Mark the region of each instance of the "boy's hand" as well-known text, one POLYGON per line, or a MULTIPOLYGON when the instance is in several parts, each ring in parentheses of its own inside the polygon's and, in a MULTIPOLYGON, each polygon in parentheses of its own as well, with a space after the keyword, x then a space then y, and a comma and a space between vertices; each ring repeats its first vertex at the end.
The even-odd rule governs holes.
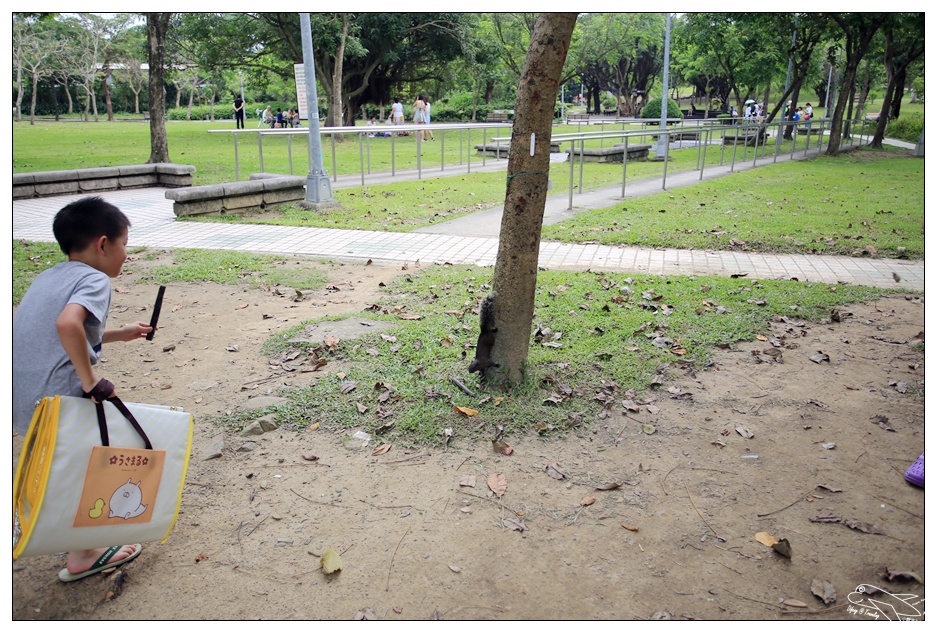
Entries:
MULTIPOLYGON (((105 335, 104 342, 117 341, 130 341, 141 338, 145 338, 148 333, 153 329, 148 323, 142 322, 129 324, 113 331, 111 336, 105 335)), ((111 332, 107 332, 109 335, 111 332)))
POLYGON ((115 394, 115 385, 106 379, 101 378, 93 388, 88 391, 85 391, 85 396, 91 399, 93 402, 98 403, 102 402, 111 397, 115 394))

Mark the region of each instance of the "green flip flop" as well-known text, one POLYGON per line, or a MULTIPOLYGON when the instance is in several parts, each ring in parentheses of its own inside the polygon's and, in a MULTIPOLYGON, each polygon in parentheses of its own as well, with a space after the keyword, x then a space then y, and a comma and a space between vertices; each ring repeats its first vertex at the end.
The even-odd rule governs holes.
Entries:
POLYGON ((116 567, 132 560, 138 556, 142 551, 142 544, 134 544, 135 550, 125 558, 112 562, 109 560, 121 549, 123 545, 117 545, 109 547, 92 565, 89 569, 83 572, 74 574, 70 573, 66 568, 61 570, 59 574, 59 579, 63 582, 70 582, 78 580, 108 569, 116 567))

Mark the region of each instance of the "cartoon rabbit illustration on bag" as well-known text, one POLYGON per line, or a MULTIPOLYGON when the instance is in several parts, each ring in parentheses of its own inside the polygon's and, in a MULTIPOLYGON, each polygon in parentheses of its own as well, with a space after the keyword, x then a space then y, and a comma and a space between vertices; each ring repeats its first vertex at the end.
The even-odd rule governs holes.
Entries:
POLYGON ((120 486, 111 497, 109 505, 110 507, 109 518, 119 517, 126 519, 134 518, 140 515, 148 508, 142 504, 142 493, 139 483, 133 484, 132 479, 128 479, 127 483, 120 486))

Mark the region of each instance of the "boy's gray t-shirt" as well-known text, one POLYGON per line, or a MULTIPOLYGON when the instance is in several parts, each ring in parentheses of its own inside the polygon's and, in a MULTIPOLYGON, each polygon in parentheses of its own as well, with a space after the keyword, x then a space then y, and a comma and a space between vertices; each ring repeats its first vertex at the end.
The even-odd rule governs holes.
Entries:
POLYGON ((62 395, 81 396, 83 392, 78 375, 59 338, 56 322, 66 305, 73 303, 83 306, 90 313, 84 324, 92 366, 98 362, 111 296, 110 280, 106 274, 86 264, 74 260, 59 264, 39 274, 23 297, 13 319, 13 428, 22 435, 27 431, 36 403, 46 396, 62 395))

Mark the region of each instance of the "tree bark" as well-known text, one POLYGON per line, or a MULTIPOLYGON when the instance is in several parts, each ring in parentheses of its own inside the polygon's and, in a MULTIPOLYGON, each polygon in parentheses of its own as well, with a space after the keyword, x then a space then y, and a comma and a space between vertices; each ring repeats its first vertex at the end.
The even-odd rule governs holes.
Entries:
POLYGON ((110 123, 114 121, 114 117, 112 104, 108 82, 111 76, 111 69, 108 61, 104 66, 104 71, 103 82, 102 82, 105 100, 107 119, 110 123))
POLYGON ((148 60, 149 66, 149 94, 151 153, 147 163, 171 162, 169 155, 165 124, 165 100, 164 73, 165 41, 171 13, 148 13, 146 16, 147 22, 148 60))
MULTIPOLYGON (((335 52, 335 56, 334 67, 332 75, 332 101, 326 121, 326 126, 341 126, 345 124, 342 114, 342 90, 344 51, 346 44, 348 28, 348 16, 345 12, 338 15, 342 22, 342 28, 338 47, 335 52)), ((349 125, 354 122, 348 122, 349 125)))
POLYGON ((537 19, 526 56, 518 88, 509 154, 505 203, 493 283, 497 296, 495 307, 496 342, 493 348, 493 360, 500 365, 499 369, 487 373, 485 377, 500 383, 517 383, 523 380, 528 355, 535 296, 540 238, 547 192, 552 122, 561 73, 568 51, 577 13, 542 13, 537 19))

